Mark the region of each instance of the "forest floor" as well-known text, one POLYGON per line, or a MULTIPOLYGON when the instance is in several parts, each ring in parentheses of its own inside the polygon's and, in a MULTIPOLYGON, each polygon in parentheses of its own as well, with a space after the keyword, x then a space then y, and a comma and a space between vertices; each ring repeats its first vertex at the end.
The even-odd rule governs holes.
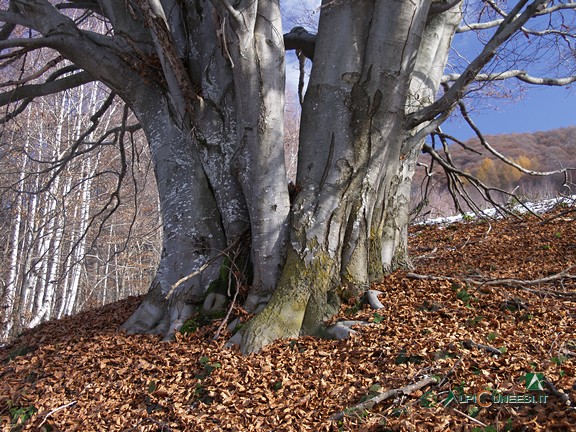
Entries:
POLYGON ((235 350, 221 349, 227 334, 212 341, 220 321, 180 337, 173 343, 162 343, 157 336, 128 336, 116 331, 141 300, 133 298, 57 321, 49 322, 29 331, 0 352, 0 424, 4 430, 88 431, 421 431, 525 431, 576 430, 576 225, 573 212, 562 214, 560 208, 542 217, 557 216, 545 223, 533 216, 495 221, 462 222, 444 226, 416 226, 411 229, 409 242, 417 276, 397 271, 375 287, 385 308, 375 311, 359 303, 342 307, 341 318, 369 320, 371 324, 359 327, 355 336, 345 341, 320 340, 309 337, 279 341, 256 355, 242 356, 235 350), (352 407, 371 398, 374 406, 356 411, 352 407), (341 412, 342 420, 330 419, 341 412))

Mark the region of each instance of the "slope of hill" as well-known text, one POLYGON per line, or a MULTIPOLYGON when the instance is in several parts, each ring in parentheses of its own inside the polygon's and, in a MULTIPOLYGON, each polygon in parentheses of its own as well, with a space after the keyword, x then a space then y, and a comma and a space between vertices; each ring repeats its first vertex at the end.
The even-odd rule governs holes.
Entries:
MULTIPOLYGON (((535 177, 523 174, 518 170, 505 164, 481 145, 478 139, 472 139, 464 143, 466 148, 456 144, 449 145, 449 152, 454 165, 462 171, 474 175, 487 185, 515 193, 519 198, 535 200, 555 197, 558 193, 573 194, 576 189, 573 178, 569 174, 567 186, 563 175, 555 175, 548 177, 535 177)), ((504 135, 489 135, 485 137, 487 142, 501 153, 528 169, 538 171, 552 171, 570 167, 576 168, 576 126, 542 132, 504 135)), ((434 164, 431 187, 430 202, 426 211, 432 211, 433 216, 453 214, 454 210, 444 174, 441 168, 434 164)), ((414 206, 422 199, 422 188, 425 183, 425 170, 420 168, 415 175, 412 191, 414 206)), ((430 166, 431 160, 429 155, 423 154, 420 159, 420 163, 430 166)), ((510 197, 496 193, 495 196, 499 202, 506 202, 510 197)), ((468 183, 464 182, 473 197, 478 198, 468 183)), ((438 152, 445 157, 444 151, 436 145, 438 152)))
MULTIPOLYGON (((540 132, 494 135, 489 135, 485 137, 489 144, 505 155, 516 159, 521 156, 525 156, 542 170, 550 170, 562 168, 569 166, 576 167, 576 126, 540 132)), ((455 163, 471 173, 481 165, 482 158, 470 152, 466 151, 461 146, 453 146, 451 152, 455 163)), ((480 144, 476 137, 465 142, 467 146, 494 160, 496 159, 486 151, 480 144)))
POLYGON ((563 431, 574 430, 576 394, 576 208, 560 208, 547 223, 533 216, 498 221, 412 227, 410 235, 416 275, 398 271, 377 285, 384 308, 376 312, 355 301, 341 310, 341 318, 368 320, 349 341, 328 341, 307 337, 277 342, 256 355, 242 357, 237 351, 221 349, 227 334, 212 342, 219 321, 181 337, 174 343, 162 343, 157 336, 122 335, 115 330, 137 305, 136 297, 59 321, 48 322, 28 332, 0 352, 0 420, 3 430, 105 431, 386 431, 390 430, 563 431), (353 406, 371 399, 374 405, 354 411, 353 406), (337 413, 345 415, 340 421, 330 419, 337 413))

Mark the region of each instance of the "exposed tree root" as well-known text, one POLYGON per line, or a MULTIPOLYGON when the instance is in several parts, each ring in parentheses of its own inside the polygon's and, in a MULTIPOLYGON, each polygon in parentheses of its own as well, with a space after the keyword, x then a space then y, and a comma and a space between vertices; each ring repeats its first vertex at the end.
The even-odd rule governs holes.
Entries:
POLYGON ((341 420, 346 415, 361 413, 362 411, 370 409, 379 403, 387 399, 400 395, 408 395, 428 385, 439 382, 436 377, 428 377, 413 384, 400 388, 388 390, 376 396, 343 411, 335 414, 330 417, 333 420, 341 420))
POLYGON ((356 325, 368 325, 370 322, 362 321, 340 321, 326 328, 325 333, 328 337, 339 340, 346 339, 355 334, 356 332, 352 327, 356 325))
POLYGON ((383 293, 381 291, 373 290, 368 290, 366 294, 367 300, 371 307, 376 310, 384 308, 384 306, 380 301, 377 296, 383 293))

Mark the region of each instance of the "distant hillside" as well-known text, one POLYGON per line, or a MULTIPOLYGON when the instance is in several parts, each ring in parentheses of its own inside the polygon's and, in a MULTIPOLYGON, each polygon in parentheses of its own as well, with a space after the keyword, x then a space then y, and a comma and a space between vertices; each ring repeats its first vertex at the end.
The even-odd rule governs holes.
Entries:
MULTIPOLYGON (((486 184, 514 193, 524 199, 541 199, 554 197, 559 193, 573 193, 576 188, 571 190, 564 185, 565 179, 563 175, 556 175, 548 177, 536 177, 523 174, 518 170, 503 163, 482 146, 476 137, 465 142, 465 146, 472 150, 466 150, 462 145, 454 144, 449 146, 450 157, 460 170, 474 175, 486 184)), ((552 171, 568 167, 576 167, 576 126, 542 132, 515 134, 487 135, 486 139, 491 146, 527 169, 541 171, 552 171)), ((441 167, 434 165, 429 203, 425 211, 433 215, 445 215, 454 213, 452 201, 447 188, 447 182, 441 167)), ((420 167, 415 176, 412 195, 414 205, 418 204, 422 195, 422 189, 425 184, 425 171, 420 167)), ((424 153, 420 159, 420 163, 430 166, 431 157, 424 153)), ((504 202, 509 198, 500 194, 495 195, 504 202)), ((466 188, 474 197, 479 198, 471 188, 466 188)), ((445 158, 445 152, 437 147, 437 151, 445 158)), ((574 180, 569 178, 569 185, 574 180)))

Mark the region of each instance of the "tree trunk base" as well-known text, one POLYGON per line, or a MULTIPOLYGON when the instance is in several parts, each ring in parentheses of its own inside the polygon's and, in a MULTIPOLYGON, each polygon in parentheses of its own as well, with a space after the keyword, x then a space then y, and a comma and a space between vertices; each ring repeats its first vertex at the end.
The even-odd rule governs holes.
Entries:
POLYGON ((174 293, 168 301, 161 292, 160 284, 156 283, 136 310, 120 328, 120 330, 132 334, 140 333, 149 334, 158 334, 163 335, 163 341, 169 341, 174 340, 175 334, 181 327, 187 319, 194 315, 198 310, 199 306, 185 301, 185 296, 174 293))

